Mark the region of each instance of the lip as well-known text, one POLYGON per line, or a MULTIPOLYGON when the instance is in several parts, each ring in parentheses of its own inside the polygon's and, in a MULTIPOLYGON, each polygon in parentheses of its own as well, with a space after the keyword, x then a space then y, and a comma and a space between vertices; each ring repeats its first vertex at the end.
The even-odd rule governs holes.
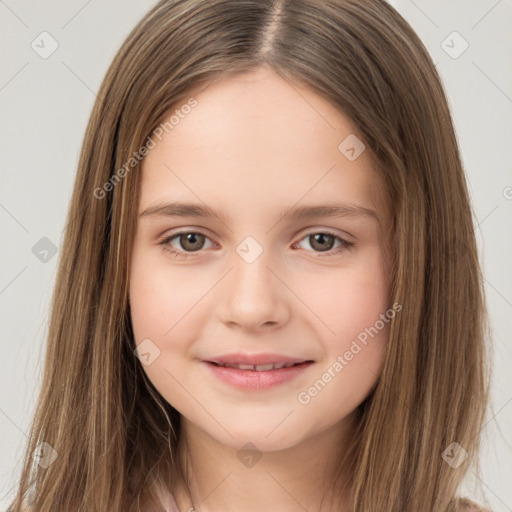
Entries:
POLYGON ((210 358, 203 360, 206 362, 211 362, 219 364, 231 363, 236 364, 244 364, 255 365, 274 364, 299 363, 313 360, 305 358, 302 359, 278 354, 270 353, 251 354, 243 353, 234 353, 210 358))
MULTIPOLYGON (((229 385, 240 389, 258 391, 271 389, 297 378, 310 366, 315 363, 310 360, 298 360, 298 364, 294 366, 262 371, 250 370, 242 370, 238 368, 219 366, 210 361, 204 361, 202 362, 212 374, 216 378, 229 385)), ((237 364, 266 364, 264 363, 240 363, 237 364)), ((289 362, 289 359, 283 362, 289 362)), ((229 363, 234 361, 225 361, 229 363)), ((276 364, 282 364, 277 361, 276 364)))

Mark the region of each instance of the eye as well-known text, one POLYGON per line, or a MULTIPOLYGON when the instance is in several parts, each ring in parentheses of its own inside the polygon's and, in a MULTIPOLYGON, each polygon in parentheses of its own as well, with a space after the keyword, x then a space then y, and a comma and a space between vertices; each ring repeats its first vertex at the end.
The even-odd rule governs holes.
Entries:
POLYGON ((199 232, 191 231, 183 231, 164 238, 159 244, 163 246, 165 251, 166 250, 178 257, 184 258, 188 257, 191 253, 198 252, 204 247, 205 240, 209 240, 209 238, 199 232), (182 247, 177 248, 171 244, 175 241, 182 247))
POLYGON ((310 233, 300 240, 298 244, 305 240, 309 243, 312 248, 317 252, 328 254, 319 254, 322 256, 334 256, 354 246, 354 243, 346 241, 333 233, 322 231, 318 232, 310 233), (333 251, 332 249, 336 242, 340 243, 333 251))
MULTIPOLYGON (((207 236, 199 232, 193 231, 183 231, 166 237, 159 243, 164 249, 178 258, 185 258, 196 252, 200 252, 205 246, 205 241, 210 240, 207 236), (173 242, 177 243, 180 247, 173 246, 173 242)), ((327 231, 320 231, 311 233, 302 238, 295 246, 306 240, 315 251, 321 253, 320 256, 334 256, 354 246, 354 243, 349 242, 334 234, 327 231), (335 243, 338 242, 338 246, 334 248, 335 243)), ((210 248, 215 244, 211 243, 210 248)))

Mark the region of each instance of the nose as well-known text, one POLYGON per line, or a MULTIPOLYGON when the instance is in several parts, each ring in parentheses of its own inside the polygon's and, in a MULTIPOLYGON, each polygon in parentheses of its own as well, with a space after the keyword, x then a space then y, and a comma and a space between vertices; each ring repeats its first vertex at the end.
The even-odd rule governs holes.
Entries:
POLYGON ((219 291, 221 303, 220 312, 221 319, 226 325, 235 326, 248 331, 266 330, 284 325, 288 320, 290 313, 289 305, 290 293, 280 277, 279 272, 274 269, 272 262, 265 251, 254 261, 249 263, 235 253, 233 260, 233 268, 226 278, 224 284, 219 291))

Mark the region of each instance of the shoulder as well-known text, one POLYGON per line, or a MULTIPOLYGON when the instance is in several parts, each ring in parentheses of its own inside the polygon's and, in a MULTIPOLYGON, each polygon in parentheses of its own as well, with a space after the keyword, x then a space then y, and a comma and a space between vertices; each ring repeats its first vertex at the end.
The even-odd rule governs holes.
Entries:
POLYGON ((479 504, 466 498, 460 498, 456 500, 456 509, 455 507, 456 512, 491 512, 490 509, 486 508, 479 504))

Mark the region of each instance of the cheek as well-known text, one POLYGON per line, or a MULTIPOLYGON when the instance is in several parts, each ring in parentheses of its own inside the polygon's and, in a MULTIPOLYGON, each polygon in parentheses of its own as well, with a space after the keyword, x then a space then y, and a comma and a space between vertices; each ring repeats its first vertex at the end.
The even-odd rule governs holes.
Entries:
MULTIPOLYGON (((354 266, 341 269, 337 272, 333 272, 332 279, 323 281, 323 293, 317 288, 310 288, 316 292, 310 295, 311 308, 318 312, 322 323, 330 329, 323 329, 324 358, 318 372, 318 390, 312 389, 313 395, 326 387, 318 401, 315 399, 317 406, 337 403, 344 410, 354 408, 367 396, 377 379, 385 356, 390 319, 394 314, 388 302, 388 281, 383 272, 378 251, 363 259, 361 258, 354 266)), ((335 406, 332 410, 333 415, 341 412, 335 406)))
POLYGON ((376 382, 381 371, 386 351, 390 320, 395 313, 388 307, 386 290, 378 279, 361 278, 360 280, 353 279, 348 282, 341 293, 339 289, 332 289, 332 300, 325 303, 323 320, 335 334, 325 331, 324 342, 324 357, 320 363, 317 371, 296 396, 297 401, 308 415, 321 418, 322 425, 326 427, 338 421, 356 409, 370 393, 376 382))
POLYGON ((149 242, 135 243, 132 255, 130 278, 130 301, 132 320, 136 342, 140 338, 154 336, 159 339, 164 340, 170 337, 181 324, 187 321, 187 312, 199 299, 200 295, 206 292, 201 290, 201 284, 191 280, 192 276, 171 260, 172 256, 166 254, 163 249, 149 246, 149 242))
POLYGON ((130 305, 132 326, 136 346, 145 343, 159 355, 149 364, 143 364, 143 368, 149 379, 166 400, 179 410, 185 410, 190 398, 183 386, 188 382, 187 389, 193 388, 195 384, 189 382, 191 364, 194 359, 201 356, 195 343, 202 336, 202 332, 209 323, 214 307, 211 300, 214 285, 218 278, 203 274, 196 269, 170 261, 171 257, 151 249, 135 248, 133 253, 130 280, 130 305))
POLYGON ((186 352, 186 340, 190 338, 191 318, 200 311, 200 304, 197 304, 203 291, 186 277, 183 272, 172 270, 163 257, 154 258, 152 253, 136 248, 133 252, 129 291, 131 319, 136 346, 148 339, 156 346, 155 351, 160 352, 158 358, 150 365, 144 367, 147 373, 151 375, 159 367, 171 368, 175 355, 186 352), (197 307, 192 308, 195 303, 197 307))
POLYGON ((149 261, 134 257, 130 281, 130 306, 132 327, 143 369, 151 382, 166 401, 181 410, 190 398, 180 384, 185 381, 183 359, 191 356, 190 340, 195 338, 194 330, 201 322, 201 297, 207 292, 184 277, 182 272, 171 271, 169 267, 156 262, 152 266, 149 261), (148 363, 144 364, 144 355, 147 351, 151 355, 148 363))
POLYGON ((366 328, 371 327, 389 307, 388 300, 388 282, 383 273, 377 251, 357 261, 354 265, 338 269, 329 269, 329 273, 324 277, 318 276, 310 277, 303 289, 304 302, 311 308, 326 327, 324 338, 329 346, 335 346, 340 349, 348 342, 366 328))

